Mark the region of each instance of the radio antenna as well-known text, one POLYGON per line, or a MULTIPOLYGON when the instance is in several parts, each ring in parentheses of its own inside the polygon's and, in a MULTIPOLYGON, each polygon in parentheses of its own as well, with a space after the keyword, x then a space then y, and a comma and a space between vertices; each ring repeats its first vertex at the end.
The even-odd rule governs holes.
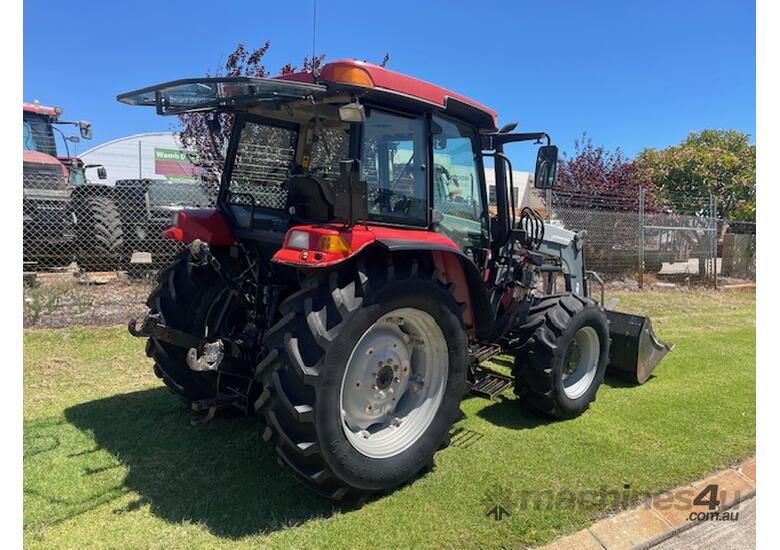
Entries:
POLYGON ((314 67, 316 47, 316 26, 317 4, 317 0, 313 0, 313 15, 312 38, 312 54, 311 56, 312 72, 314 72, 314 67))

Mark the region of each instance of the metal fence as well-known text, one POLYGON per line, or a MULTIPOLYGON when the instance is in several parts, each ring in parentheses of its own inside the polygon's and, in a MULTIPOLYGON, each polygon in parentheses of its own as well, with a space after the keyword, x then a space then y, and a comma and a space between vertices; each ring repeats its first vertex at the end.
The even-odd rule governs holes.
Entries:
MULTIPOLYGON (((755 224, 718 219, 716 197, 667 196, 660 198, 638 189, 635 193, 599 194, 554 190, 546 196, 547 214, 570 229, 587 231, 586 258, 589 267, 609 279, 631 282, 641 287, 659 282, 717 285, 720 279, 755 279, 755 224)), ((156 270, 167 264, 180 249, 180 244, 162 237, 162 232, 180 208, 212 206, 216 200, 217 186, 195 178, 188 180, 154 179, 118 180, 108 184, 66 181, 58 167, 48 173, 26 171, 24 175, 24 258, 26 271, 52 271, 70 266, 85 271, 126 271, 132 275, 156 270)))
POLYGON ((25 271, 50 271, 72 266, 84 271, 108 271, 125 270, 130 272, 154 270, 166 264, 179 251, 181 244, 162 238, 162 231, 170 225, 174 214, 183 208, 212 206, 216 200, 217 185, 197 181, 175 181, 159 179, 120 180, 110 184, 82 182, 66 182, 60 174, 58 179, 49 175, 25 174, 23 206, 23 248, 25 271))
POLYGON ((720 279, 755 280, 755 222, 735 222, 719 218, 717 214, 717 198, 712 195, 703 197, 667 195, 660 198, 637 187, 636 193, 617 194, 553 191, 547 194, 548 215, 571 229, 588 231, 584 254, 588 265, 609 280, 621 280, 634 283, 641 288, 648 284, 703 284, 717 287, 720 279))

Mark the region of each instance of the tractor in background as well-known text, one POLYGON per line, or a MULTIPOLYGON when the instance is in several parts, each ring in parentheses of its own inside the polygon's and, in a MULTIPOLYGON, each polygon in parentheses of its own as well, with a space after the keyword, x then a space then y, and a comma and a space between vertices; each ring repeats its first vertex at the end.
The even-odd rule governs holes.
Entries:
POLYGON ((69 121, 61 118, 62 108, 43 106, 37 103, 23 103, 23 253, 25 265, 47 268, 66 266, 76 259, 81 268, 88 271, 115 269, 121 264, 123 244, 122 230, 118 211, 111 195, 110 187, 88 182, 88 170, 95 169, 98 179, 106 179, 105 168, 99 165, 85 165, 81 159, 70 154, 69 143, 77 143, 82 139, 92 139, 92 125, 86 121, 69 121), (62 126, 77 126, 81 136, 65 135, 62 126), (66 154, 62 157, 58 151, 55 132, 60 135, 66 154))

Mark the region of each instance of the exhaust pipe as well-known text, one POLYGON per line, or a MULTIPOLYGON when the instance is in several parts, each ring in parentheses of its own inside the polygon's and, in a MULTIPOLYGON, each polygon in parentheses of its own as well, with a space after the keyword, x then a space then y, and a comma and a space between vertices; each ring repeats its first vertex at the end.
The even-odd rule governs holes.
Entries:
POLYGON ((648 379, 656 366, 673 347, 659 340, 654 333, 650 319, 646 317, 607 310, 605 312, 610 323, 610 336, 611 340, 608 372, 615 374, 635 384, 642 384, 648 379))

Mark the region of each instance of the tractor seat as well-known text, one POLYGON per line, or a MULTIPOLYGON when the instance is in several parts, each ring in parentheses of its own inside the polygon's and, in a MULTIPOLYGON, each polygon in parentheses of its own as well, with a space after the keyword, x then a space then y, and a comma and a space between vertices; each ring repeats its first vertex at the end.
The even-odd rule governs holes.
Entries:
POLYGON ((333 198, 331 188, 314 177, 300 175, 289 178, 286 183, 288 191, 286 207, 294 219, 307 221, 326 222, 333 219, 333 198))

